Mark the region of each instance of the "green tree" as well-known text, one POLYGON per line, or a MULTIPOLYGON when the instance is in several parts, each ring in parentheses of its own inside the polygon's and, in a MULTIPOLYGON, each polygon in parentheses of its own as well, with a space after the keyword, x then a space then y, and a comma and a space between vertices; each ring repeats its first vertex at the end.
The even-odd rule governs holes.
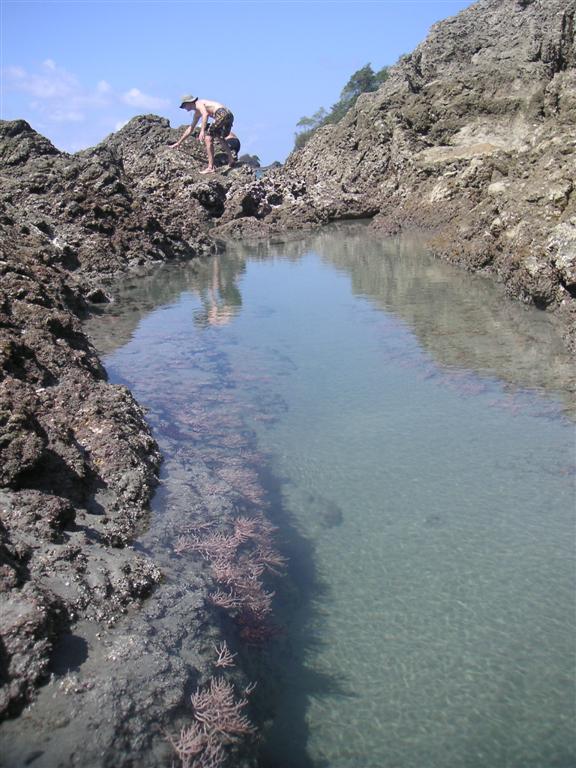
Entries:
POLYGON ((341 93, 341 101, 346 102, 354 102, 361 93, 375 90, 375 80, 376 76, 372 69, 371 65, 367 64, 352 75, 341 93))
POLYGON ((353 74, 341 92, 339 101, 334 104, 328 113, 322 106, 313 116, 300 118, 296 127, 302 129, 295 134, 295 149, 303 147, 317 129, 324 125, 338 123, 342 118, 355 103, 359 95, 366 92, 375 91, 386 79, 388 75, 388 66, 375 73, 372 69, 371 64, 367 64, 353 74))
POLYGON ((304 116, 298 121, 297 126, 306 130, 313 130, 317 128, 324 123, 328 114, 322 106, 313 116, 309 117, 304 116))

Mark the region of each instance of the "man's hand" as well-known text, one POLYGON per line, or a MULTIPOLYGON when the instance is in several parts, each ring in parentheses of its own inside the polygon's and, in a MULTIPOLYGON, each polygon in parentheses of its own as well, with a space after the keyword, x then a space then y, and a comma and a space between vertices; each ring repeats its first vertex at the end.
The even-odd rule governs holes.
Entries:
POLYGON ((188 126, 182 135, 174 144, 170 145, 169 144, 169 148, 176 148, 189 136, 193 129, 192 126, 188 126))

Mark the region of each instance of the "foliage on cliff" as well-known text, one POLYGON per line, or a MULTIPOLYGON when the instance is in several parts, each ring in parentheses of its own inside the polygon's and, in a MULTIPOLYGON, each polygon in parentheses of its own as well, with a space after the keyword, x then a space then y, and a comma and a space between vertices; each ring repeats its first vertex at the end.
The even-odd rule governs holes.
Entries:
POLYGON ((375 91, 388 78, 388 67, 384 67, 376 72, 373 71, 370 62, 352 75, 340 94, 340 98, 331 108, 329 112, 322 107, 310 117, 304 116, 297 122, 297 127, 301 129, 295 136, 295 150, 303 147, 317 129, 325 125, 338 123, 340 120, 355 103, 360 94, 375 91))

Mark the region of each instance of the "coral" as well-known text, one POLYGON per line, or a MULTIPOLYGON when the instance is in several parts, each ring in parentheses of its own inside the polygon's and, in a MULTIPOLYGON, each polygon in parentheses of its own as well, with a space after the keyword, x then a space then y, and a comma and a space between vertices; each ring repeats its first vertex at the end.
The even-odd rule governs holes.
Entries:
MULTIPOLYGON (((182 768, 220 768, 225 765, 227 757, 225 747, 235 743, 241 738, 254 735, 256 730, 243 711, 249 702, 246 697, 236 698, 233 684, 221 678, 212 677, 205 689, 198 688, 191 698, 194 720, 190 726, 182 728, 180 735, 176 738, 168 734, 167 738, 181 762, 182 768)), ((245 690, 246 696, 254 689, 254 685, 250 685, 245 690)))
POLYGON ((234 660, 237 655, 236 653, 231 653, 225 640, 218 646, 214 645, 217 655, 217 657, 213 665, 221 668, 234 666, 235 662, 234 660))
POLYGON ((241 628, 240 635, 251 644, 260 643, 276 634, 277 630, 266 625, 271 612, 274 593, 266 590, 262 578, 267 571, 276 575, 281 574, 286 562, 285 558, 273 548, 272 537, 275 528, 260 514, 251 517, 245 516, 236 517, 233 522, 233 530, 216 530, 212 527, 196 528, 178 539, 174 547, 177 553, 195 552, 209 562, 212 576, 218 587, 209 597, 210 602, 232 614, 241 628))
POLYGON ((235 740, 241 735, 252 734, 256 731, 243 712, 248 702, 246 698, 236 699, 233 684, 221 678, 211 678, 207 689, 203 690, 199 688, 192 697, 195 719, 202 724, 206 733, 210 735, 217 733, 221 735, 225 744, 235 740))
POLYGON ((178 738, 173 737, 168 733, 166 737, 174 749, 181 762, 182 768, 190 768, 193 766, 207 766, 206 760, 195 759, 200 757, 205 753, 208 746, 208 738, 204 730, 198 722, 193 722, 190 726, 182 728, 178 738))

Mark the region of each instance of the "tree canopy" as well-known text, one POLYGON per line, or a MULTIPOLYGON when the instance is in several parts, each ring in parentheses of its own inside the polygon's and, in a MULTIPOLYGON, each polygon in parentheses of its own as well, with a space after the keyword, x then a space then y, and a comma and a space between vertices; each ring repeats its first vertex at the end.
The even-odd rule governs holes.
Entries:
POLYGON ((328 112, 322 107, 310 117, 304 116, 298 121, 297 126, 301 130, 295 134, 295 149, 303 147, 317 129, 325 125, 337 123, 355 103, 361 93, 375 91, 388 78, 388 67, 384 67, 375 73, 369 63, 355 72, 341 91, 340 98, 328 112))

